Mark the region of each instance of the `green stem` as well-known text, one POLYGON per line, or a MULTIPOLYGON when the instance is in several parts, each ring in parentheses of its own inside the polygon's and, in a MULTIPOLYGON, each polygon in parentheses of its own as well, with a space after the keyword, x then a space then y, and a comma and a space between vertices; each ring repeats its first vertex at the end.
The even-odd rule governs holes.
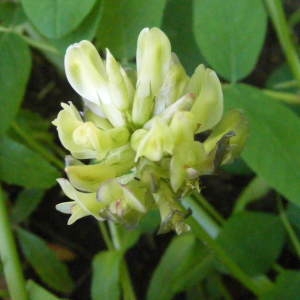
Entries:
POLYGON ((12 125, 13 130, 29 145, 32 149, 39 153, 47 160, 52 163, 60 170, 64 169, 64 163, 57 158, 50 152, 47 150, 42 146, 28 134, 15 122, 13 122, 12 125))
POLYGON ((298 87, 299 89, 299 82, 295 80, 289 80, 287 81, 279 82, 272 85, 272 88, 275 89, 286 89, 298 87))
POLYGON ((289 27, 287 21, 281 0, 265 0, 266 5, 269 11, 269 13, 276 31, 280 43, 292 72, 293 72, 295 79, 300 83, 300 61, 294 44, 291 36, 291 32, 289 27))
POLYGON ((212 206, 202 194, 198 193, 193 193, 192 196, 197 199, 197 200, 202 207, 220 224, 222 224, 226 221, 225 220, 221 214, 212 206))
POLYGON ((50 52, 54 54, 59 54, 59 51, 55 48, 52 46, 45 43, 40 42, 33 39, 25 35, 19 30, 17 30, 11 27, 8 27, 0 26, 0 32, 9 33, 13 33, 17 35, 25 41, 26 43, 34 48, 44 51, 50 52))
POLYGON ((278 273, 281 273, 285 271, 285 269, 280 265, 276 263, 272 266, 272 269, 278 273))
POLYGON ((99 222, 99 227, 103 238, 106 246, 109 250, 113 250, 114 248, 114 246, 111 240, 107 230, 106 226, 104 222, 99 222))
POLYGON ((131 280, 127 265, 127 264, 124 258, 121 265, 121 279, 123 291, 124 300, 136 300, 136 297, 133 289, 131 280))
POLYGON ((290 223, 283 207, 282 202, 279 198, 277 202, 278 205, 279 215, 282 222, 286 230, 293 245, 298 257, 300 258, 300 243, 295 232, 292 227, 290 223))
POLYGON ((6 203, 4 194, 0 186, 0 253, 3 265, 4 273, 6 280, 11 299, 14 300, 28 300, 27 292, 25 286, 25 280, 23 276, 20 260, 18 254, 17 249, 9 219, 6 203))
POLYGON ((266 90, 267 89, 263 90, 263 92, 264 94, 274 99, 279 100, 286 103, 293 104, 300 104, 300 95, 296 94, 288 93, 284 92, 280 92, 271 90, 266 90))
MULTIPOLYGON (((125 259, 123 259, 121 263, 121 281, 123 292, 123 296, 124 300, 136 300, 136 297, 134 292, 133 287, 128 269, 125 259)), ((116 250, 122 250, 122 247, 121 242, 116 224, 110 221, 108 222, 109 226, 109 229, 111 234, 113 245, 116 250)))
POLYGON ((196 201, 191 197, 185 197, 182 202, 183 206, 187 209, 191 209, 193 217, 195 218, 201 227, 203 227, 210 237, 215 238, 216 238, 219 233, 220 229, 218 225, 204 209, 198 204, 196 199, 196 201))

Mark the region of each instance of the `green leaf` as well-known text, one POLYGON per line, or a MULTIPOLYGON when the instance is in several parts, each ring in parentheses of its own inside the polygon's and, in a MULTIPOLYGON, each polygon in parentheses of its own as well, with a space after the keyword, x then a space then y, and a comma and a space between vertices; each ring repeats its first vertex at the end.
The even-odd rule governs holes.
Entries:
POLYGON ((299 205, 300 203, 300 186, 296 179, 300 177, 300 159, 299 161, 300 145, 299 133, 300 131, 300 119, 290 110, 287 107, 263 94, 260 90, 246 85, 235 85, 224 89, 225 97, 225 105, 227 109, 240 108, 244 110, 250 124, 250 135, 242 155, 248 165, 261 177, 266 180, 268 184, 277 190, 291 201, 299 205))
POLYGON ((270 214, 251 212, 241 212, 231 217, 225 224, 217 239, 222 247, 245 272, 252 276, 258 275, 267 271, 279 256, 284 242, 284 230, 278 217, 270 214))
POLYGON ((1 116, 0 123, 0 136, 6 131, 17 113, 20 105, 23 98, 31 67, 31 58, 28 46, 20 37, 14 34, 0 34, 0 76, 0 84, 1 88, 0 99, 1 106, 0 112, 1 116))
POLYGON ((102 251, 95 256, 92 263, 93 271, 92 284, 91 289, 92 299, 95 300, 101 299, 102 300, 116 300, 120 299, 120 281, 119 283, 121 262, 123 257, 122 252, 118 251, 102 251))
POLYGON ((121 249, 124 253, 129 249, 132 247, 133 247, 140 237, 142 233, 138 228, 130 229, 125 228, 120 226, 118 229, 118 232, 120 241, 121 249))
POLYGON ((191 75, 194 70, 200 63, 204 63, 204 59, 201 55, 198 47, 196 43, 195 38, 192 31, 192 18, 193 6, 192 8, 193 0, 171 0, 167 2, 165 10, 162 28, 165 32, 169 38, 171 42, 173 52, 175 52, 184 66, 191 75))
POLYGON ((46 118, 42 118, 38 113, 24 109, 20 109, 14 121, 13 125, 8 132, 8 135, 12 137, 14 140, 22 142, 24 141, 16 131, 16 127, 21 128, 23 132, 30 132, 31 138, 45 145, 50 148, 49 145, 56 147, 56 143, 54 135, 50 132, 49 128, 51 124, 50 120, 46 118))
POLYGON ((8 183, 19 185, 29 188, 49 188, 55 184, 55 180, 59 175, 58 171, 45 160, 36 153, 29 149, 25 146, 7 137, 0 138, 0 179, 8 183))
POLYGON ((7 2, 1 2, 0 5, 0 22, 2 26, 7 26, 7 27, 19 25, 20 23, 24 23, 26 20, 26 16, 25 16, 21 6, 19 3, 7 2))
POLYGON ((266 13, 263 4, 261 0, 203 0, 199 1, 195 1, 194 18, 194 31, 198 45, 207 62, 222 76, 228 80, 234 82, 247 76, 254 69, 259 54, 262 47, 266 31, 267 19, 266 13))
POLYGON ((300 291, 300 284, 299 286, 300 278, 300 272, 298 271, 292 271, 288 270, 290 271, 285 271, 281 272, 279 276, 276 279, 276 283, 273 289, 268 292, 260 297, 259 299, 262 300, 294 300, 299 299, 300 291))
POLYGON ((45 53, 50 60, 56 64, 62 71, 64 67, 63 65, 64 57, 67 47, 72 44, 82 40, 91 40, 95 37, 100 20, 102 16, 101 2, 102 1, 98 0, 95 5, 91 12, 87 15, 80 25, 73 31, 62 38, 58 39, 52 39, 48 41, 59 51, 59 55, 50 54, 49 52, 45 53))
POLYGON ((193 235, 189 234, 175 237, 169 245, 160 262, 155 270, 150 283, 147 295, 147 300, 163 300, 172 299, 176 293, 202 280, 210 269, 212 261, 212 257, 208 255, 206 250, 196 239, 193 235))
POLYGON ((32 189, 24 189, 18 196, 16 202, 16 203, 13 208, 11 216, 14 223, 18 223, 22 222, 30 216, 30 215, 36 208, 43 198, 44 194, 44 190, 32 189))
POLYGON ((48 291, 33 281, 32 280, 28 280, 26 286, 29 295, 29 299, 32 300, 58 300, 61 299, 52 294, 48 291))
POLYGON ((58 291, 67 293, 71 291, 73 287, 73 282, 68 272, 66 265, 60 261, 56 255, 47 245, 44 240, 33 234, 23 229, 18 228, 17 233, 20 244, 25 257, 39 276, 43 282, 52 288, 58 291))
POLYGON ((234 208, 233 213, 236 213, 244 210, 246 206, 252 202, 256 201, 265 196, 270 189, 269 185, 265 182, 265 180, 259 177, 254 177, 238 196, 236 199, 235 207, 234 208))
POLYGON ((25 12, 29 19, 40 32, 44 35, 49 38, 59 38, 65 35, 75 29, 88 14, 91 10, 95 4, 96 0, 87 0, 83 1, 79 0, 41 0, 37 1, 33 0, 22 0, 22 4, 25 12))
POLYGON ((99 29, 96 38, 96 45, 100 48, 109 48, 113 55, 119 58, 131 58, 135 56, 136 46, 136 42, 139 32, 145 27, 151 27, 155 26, 159 27, 161 23, 166 0, 154 0, 150 1, 130 0, 103 0, 103 17, 100 22, 99 29))

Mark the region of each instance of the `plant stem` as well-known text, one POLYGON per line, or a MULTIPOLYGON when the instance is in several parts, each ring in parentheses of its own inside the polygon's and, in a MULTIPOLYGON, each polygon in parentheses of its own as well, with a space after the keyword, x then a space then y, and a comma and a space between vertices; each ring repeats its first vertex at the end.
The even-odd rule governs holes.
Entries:
MULTIPOLYGON (((123 292, 123 299, 126 300, 136 300, 136 298, 133 287, 125 258, 124 257, 121 263, 121 281, 123 292)), ((118 250, 122 251, 122 247, 118 231, 118 229, 115 223, 114 223, 110 221, 108 223, 112 239, 113 244, 115 249, 118 250)))
POLYGON ((182 202, 183 206, 187 209, 189 209, 193 212, 193 216, 197 221, 201 227, 203 227, 210 237, 215 238, 216 238, 219 233, 220 229, 216 222, 212 219, 210 215, 198 204, 196 199, 196 201, 191 197, 185 197, 182 202))
POLYGON ((133 289, 131 280, 127 265, 125 259, 123 259, 121 265, 121 279, 123 291, 124 300, 136 300, 136 297, 133 289))
POLYGON ((0 25, 0 32, 9 33, 13 33, 17 35, 21 38, 29 45, 40 50, 50 52, 54 54, 59 54, 59 51, 54 47, 48 44, 41 42, 35 40, 25 35, 21 32, 12 27, 5 27, 0 25))
POLYGON ((32 149, 39 153, 47 160, 52 163, 60 170, 64 169, 64 163, 55 157, 52 153, 47 150, 42 146, 28 134, 15 122, 13 122, 12 125, 13 130, 29 145, 32 149))
POLYGON ((12 300, 28 300, 27 292, 25 286, 25 280, 23 276, 20 260, 18 254, 17 249, 8 215, 5 198, 4 194, 0 186, 0 253, 3 264, 4 273, 10 295, 12 300))
POLYGON ((299 89, 300 83, 298 81, 294 80, 287 80, 289 81, 285 81, 279 82, 275 84, 273 84, 272 88, 276 90, 279 89, 285 89, 298 87, 299 89))
POLYGON ((287 21, 281 0, 264 0, 267 7, 278 37, 280 43, 292 72, 293 72, 295 79, 300 83, 300 61, 294 44, 291 36, 291 32, 289 27, 287 21))
POLYGON ((111 240, 107 230, 106 226, 104 222, 99 222, 99 227, 104 241, 106 246, 109 250, 113 250, 114 248, 114 246, 111 240))
POLYGON ((286 103, 293 104, 300 104, 300 95, 296 94, 289 93, 285 92, 281 92, 270 90, 264 89, 263 92, 266 95, 272 98, 286 103))
POLYGON ((193 193, 192 195, 200 204, 203 208, 207 210, 207 211, 219 224, 223 224, 225 221, 225 220, 221 214, 212 206, 202 194, 198 193, 193 193))
POLYGON ((279 213, 280 218, 288 234, 294 248, 297 254, 298 258, 300 258, 300 243, 295 232, 292 227, 286 215, 285 211, 283 207, 282 202, 279 198, 277 202, 279 213))

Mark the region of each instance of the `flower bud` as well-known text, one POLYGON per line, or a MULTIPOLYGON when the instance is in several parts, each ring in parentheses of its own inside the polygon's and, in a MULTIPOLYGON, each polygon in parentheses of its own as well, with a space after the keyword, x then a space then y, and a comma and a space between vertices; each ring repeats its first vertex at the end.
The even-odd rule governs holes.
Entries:
POLYGON ((179 204, 175 201, 175 196, 165 183, 161 182, 160 187, 157 193, 153 194, 155 201, 158 206, 160 212, 161 218, 161 225, 158 233, 160 234, 168 232, 171 230, 175 230, 177 234, 182 234, 182 233, 190 231, 190 226, 183 222, 185 218, 185 213, 179 204))
POLYGON ((206 167, 205 165, 207 157, 206 153, 202 144, 198 142, 194 141, 184 141, 176 145, 170 164, 170 180, 171 186, 174 192, 177 192, 183 185, 186 181, 195 179, 195 175, 199 175, 206 172, 206 167))
POLYGON ((120 184, 117 180, 114 179, 105 181, 101 184, 97 193, 97 199, 99 203, 102 203, 107 206, 103 213, 106 218, 111 219, 115 221, 124 223, 127 225, 135 225, 138 221, 141 215, 146 212, 146 207, 142 203, 142 202, 137 196, 134 190, 130 189, 128 186, 120 184))
POLYGON ((108 155, 106 159, 100 163, 85 165, 84 164, 78 165, 73 165, 67 166, 65 170, 70 181, 74 187, 80 190, 85 191, 92 192, 97 191, 101 183, 109 179, 120 176, 128 172, 133 167, 134 163, 133 159, 134 155, 133 151, 128 148, 128 150, 123 147, 122 149, 117 149, 108 155))
POLYGON ((171 57, 171 46, 169 41, 165 34, 160 29, 156 28, 148 29, 150 28, 144 28, 141 32, 138 38, 136 58, 137 68, 137 76, 136 91, 133 104, 132 119, 135 124, 139 126, 143 125, 150 117, 154 107, 154 99, 158 94, 170 65, 171 57))
POLYGON ((174 115, 179 111, 189 111, 192 107, 195 100, 194 95, 190 93, 185 95, 169 106, 160 114, 155 117, 154 117, 147 122, 144 126, 145 129, 150 129, 154 120, 158 119, 156 118, 158 117, 166 123, 168 124, 174 115))
POLYGON ((182 96, 185 87, 189 79, 184 69, 176 55, 172 52, 172 57, 168 72, 167 73, 162 85, 157 96, 155 100, 154 115, 157 115, 163 113, 167 107, 168 107, 182 96))
POLYGON ((186 92, 190 92, 196 94, 196 99, 194 104, 191 110, 194 114, 197 121, 200 125, 197 131, 197 133, 210 129, 216 125, 220 120, 222 116, 223 112, 223 95, 221 85, 219 80, 215 72, 209 69, 205 69, 203 65, 199 65, 196 69, 190 80, 186 89, 186 92))
POLYGON ((132 85, 126 73, 122 67, 116 61, 107 48, 106 50, 106 69, 108 77, 109 86, 110 94, 112 101, 117 108, 122 111, 127 110, 131 106, 131 102, 133 97, 134 90, 132 85))
POLYGON ((93 159, 91 158, 101 159, 113 148, 118 147, 127 143, 129 136, 128 128, 122 127, 105 130, 98 129, 93 122, 83 122, 78 112, 71 102, 69 105, 65 104, 62 104, 63 110, 59 113, 57 118, 52 122, 57 128, 60 139, 65 148, 69 150, 75 158, 84 159, 93 159))
POLYGON ((152 161, 158 161, 162 159, 163 155, 168 153, 171 154, 172 152, 174 143, 171 130, 169 128, 161 119, 157 118, 153 121, 152 126, 149 131, 145 132, 143 129, 135 132, 132 136, 132 142, 133 148, 136 148, 136 156, 135 161, 136 161, 143 156, 152 161))
POLYGON ((64 213, 71 214, 71 216, 68 221, 68 225, 72 224, 80 218, 90 215, 94 216, 98 220, 104 220, 99 215, 100 211, 104 208, 103 204, 96 201, 96 193, 85 193, 77 191, 66 179, 61 178, 57 180, 61 187, 65 195, 73 201, 70 201, 58 204, 56 207, 56 209, 64 213))
MULTIPOLYGON (((85 99, 101 107, 101 108, 106 116, 114 126, 122 126, 126 123, 123 115, 113 104, 109 86, 109 78, 102 60, 95 47, 88 41, 82 41, 68 47, 65 57, 65 70, 69 82, 76 92, 85 99)), ((112 78, 111 71, 110 73, 112 78)))

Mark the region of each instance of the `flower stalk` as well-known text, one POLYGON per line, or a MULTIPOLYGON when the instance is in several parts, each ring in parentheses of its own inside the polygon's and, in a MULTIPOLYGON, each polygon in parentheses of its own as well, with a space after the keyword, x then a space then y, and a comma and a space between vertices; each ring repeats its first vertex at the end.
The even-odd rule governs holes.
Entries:
POLYGON ((6 203, 6 199, 1 187, 0 188, 0 254, 3 266, 4 273, 10 296, 12 300, 28 300, 28 297, 25 285, 25 282, 22 270, 20 259, 18 255, 16 244, 9 219, 6 203))

